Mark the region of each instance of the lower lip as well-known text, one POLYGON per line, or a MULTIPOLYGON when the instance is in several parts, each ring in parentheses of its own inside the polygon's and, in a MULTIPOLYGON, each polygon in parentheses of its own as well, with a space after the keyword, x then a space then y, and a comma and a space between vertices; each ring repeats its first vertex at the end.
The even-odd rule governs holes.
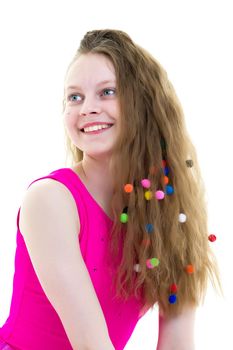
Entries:
POLYGON ((107 128, 94 131, 88 132, 84 132, 82 133, 88 135, 95 134, 99 134, 104 132, 112 128, 112 126, 108 128, 107 128))

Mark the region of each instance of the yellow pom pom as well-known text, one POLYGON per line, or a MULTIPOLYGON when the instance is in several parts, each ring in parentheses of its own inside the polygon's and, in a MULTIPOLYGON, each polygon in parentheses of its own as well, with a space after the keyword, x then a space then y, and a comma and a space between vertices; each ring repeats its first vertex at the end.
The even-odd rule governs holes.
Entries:
POLYGON ((145 199, 147 200, 151 200, 152 198, 152 192, 150 191, 146 191, 144 195, 145 195, 145 199))

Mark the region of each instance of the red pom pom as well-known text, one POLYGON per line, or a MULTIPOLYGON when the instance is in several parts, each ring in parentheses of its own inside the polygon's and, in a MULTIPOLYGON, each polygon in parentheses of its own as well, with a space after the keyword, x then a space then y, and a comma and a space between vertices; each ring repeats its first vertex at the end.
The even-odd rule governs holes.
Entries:
POLYGON ((178 289, 177 285, 176 284, 172 284, 170 287, 170 292, 172 293, 176 293, 178 289))
POLYGON ((162 162, 162 167, 166 167, 167 162, 165 162, 167 161, 163 159, 162 162))
POLYGON ((216 241, 216 236, 213 234, 212 234, 208 236, 209 241, 213 242, 216 241))

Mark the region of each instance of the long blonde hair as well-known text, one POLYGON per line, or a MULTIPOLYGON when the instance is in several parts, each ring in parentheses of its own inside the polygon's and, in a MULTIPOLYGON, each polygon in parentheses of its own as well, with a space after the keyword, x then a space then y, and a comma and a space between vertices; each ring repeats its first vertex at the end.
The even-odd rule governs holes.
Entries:
MULTIPOLYGON (((198 306, 206 294, 209 276, 214 287, 222 290, 216 258, 211 250, 208 238, 207 213, 205 198, 205 189, 198 163, 197 154, 186 129, 182 107, 166 72, 159 62, 146 50, 133 42, 125 31, 106 29, 89 31, 85 34, 73 59, 68 67, 67 72, 80 55, 89 53, 105 55, 114 65, 117 82, 117 93, 120 105, 120 134, 115 146, 111 161, 111 166, 114 177, 114 193, 111 204, 114 215, 114 220, 109 243, 109 262, 116 266, 121 241, 122 245, 121 259, 113 280, 116 290, 116 296, 126 300, 133 294, 137 297, 143 297, 143 307, 153 307, 157 301, 161 311, 165 316, 174 316, 180 313, 185 305, 198 306), (160 201, 153 196, 157 190, 163 191, 165 195, 160 201), (149 179, 151 183, 148 189, 141 186, 141 179, 149 179), (127 194, 124 189, 125 184, 133 184, 133 191, 127 194), (128 221, 123 223, 119 220, 123 210, 128 216, 128 221), (186 215, 186 221, 181 223, 178 219, 181 213, 186 215)), ((67 155, 72 156, 72 166, 83 159, 83 152, 77 148, 66 134, 67 155)), ((63 112, 66 107, 63 99, 63 112)))

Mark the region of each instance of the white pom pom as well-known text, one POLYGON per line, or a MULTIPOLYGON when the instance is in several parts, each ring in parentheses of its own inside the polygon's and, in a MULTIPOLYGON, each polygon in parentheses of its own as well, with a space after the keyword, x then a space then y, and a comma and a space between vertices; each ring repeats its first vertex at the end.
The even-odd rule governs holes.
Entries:
POLYGON ((179 222, 183 223, 186 222, 186 218, 187 218, 185 214, 184 213, 180 213, 179 216, 179 222))
POLYGON ((135 264, 134 266, 134 270, 137 272, 140 272, 141 270, 141 268, 139 264, 135 264))

